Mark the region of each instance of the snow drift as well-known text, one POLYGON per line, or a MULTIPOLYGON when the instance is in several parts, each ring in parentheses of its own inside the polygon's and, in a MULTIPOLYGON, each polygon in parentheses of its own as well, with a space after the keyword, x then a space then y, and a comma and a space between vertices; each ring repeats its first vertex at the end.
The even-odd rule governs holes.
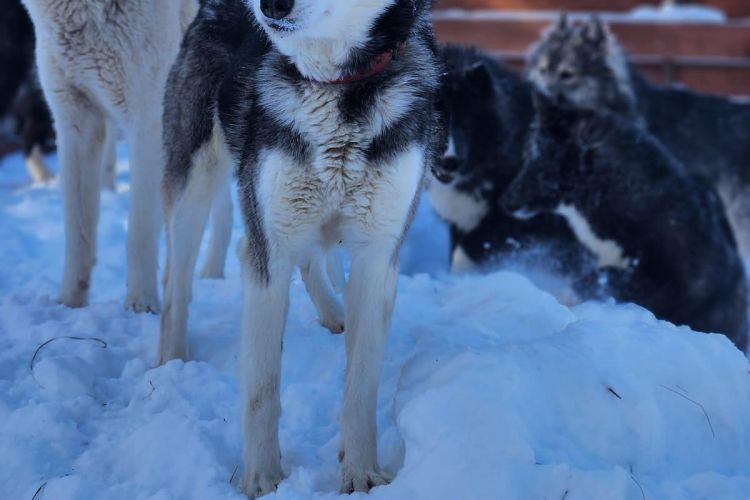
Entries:
MULTIPOLYGON (((637 306, 593 303, 567 308, 519 274, 504 271, 482 276, 446 277, 446 235, 425 204, 404 250, 403 270, 381 383, 378 408, 380 461, 395 481, 370 493, 373 499, 639 499, 746 498, 750 488, 750 365, 724 336, 697 333, 662 322, 637 306)), ((237 261, 230 255, 227 281, 197 281, 190 322, 190 342, 195 361, 154 368, 159 318, 123 311, 128 178, 122 172, 118 192, 103 194, 98 263, 95 271, 91 307, 69 310, 54 303, 62 261, 61 199, 57 187, 25 187, 22 160, 14 156, 0 169, 0 238, 3 248, 0 281, 0 497, 10 499, 188 499, 241 499, 235 485, 241 459, 239 404, 236 358, 241 300, 237 261)), ((291 286, 292 301, 283 352, 281 441, 286 479, 272 499, 337 498, 339 417, 345 354, 342 336, 333 336, 317 324, 313 308, 298 277, 291 286)), ((237 217, 235 240, 241 227, 237 217)))

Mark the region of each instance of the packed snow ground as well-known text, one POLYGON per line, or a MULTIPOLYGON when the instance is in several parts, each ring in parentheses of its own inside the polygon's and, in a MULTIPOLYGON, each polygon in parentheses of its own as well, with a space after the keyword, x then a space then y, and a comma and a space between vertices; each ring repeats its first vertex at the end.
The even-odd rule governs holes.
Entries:
MULTIPOLYGON (((373 499, 625 499, 750 499, 750 368, 746 359, 722 336, 697 333, 655 320, 651 314, 635 306, 589 303, 569 309, 516 273, 502 272, 484 276, 450 277, 445 274, 446 235, 425 204, 403 252, 403 270, 380 390, 378 413, 380 462, 395 478, 391 485, 372 490, 373 499)), ((242 498, 234 485, 242 459, 236 359, 241 292, 236 258, 230 253, 227 281, 196 281, 190 324, 190 344, 195 360, 154 368, 159 317, 123 311, 128 181, 124 148, 117 193, 103 193, 98 261, 89 308, 69 310, 54 303, 62 264, 63 235, 60 194, 56 185, 28 187, 20 157, 12 157, 0 166, 0 483, 0 499, 48 500, 221 499, 242 498), (64 336, 100 339, 105 342, 69 339, 64 336)), ((299 279, 295 279, 284 347, 281 432, 283 466, 288 476, 272 499, 336 498, 339 481, 337 456, 344 361, 343 336, 333 336, 316 324, 316 315, 299 279)))

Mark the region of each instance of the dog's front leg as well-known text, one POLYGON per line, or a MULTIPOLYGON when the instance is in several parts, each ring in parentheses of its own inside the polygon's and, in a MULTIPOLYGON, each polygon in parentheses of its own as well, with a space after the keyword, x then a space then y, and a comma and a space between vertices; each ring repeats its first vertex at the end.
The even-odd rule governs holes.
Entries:
POLYGON ((366 491, 375 486, 387 484, 389 480, 380 470, 377 463, 376 426, 376 408, 378 384, 395 295, 397 276, 394 255, 395 243, 384 245, 371 242, 352 251, 352 263, 350 277, 345 289, 347 367, 341 420, 342 432, 342 446, 340 454, 343 475, 342 492, 366 491))
POLYGON ((160 190, 163 170, 164 154, 161 139, 161 119, 159 115, 160 106, 154 104, 147 110, 141 110, 146 115, 133 126, 128 134, 128 140, 131 146, 131 186, 127 242, 127 291, 125 307, 136 312, 159 312, 159 305, 157 286, 157 278, 158 238, 162 222, 162 199, 160 190))
POLYGON ((243 306, 241 363, 243 374, 245 461, 243 489, 250 499, 274 491, 283 478, 278 431, 278 421, 281 413, 280 392, 280 379, 282 338, 286 320, 289 301, 289 286, 294 265, 292 258, 276 246, 270 247, 267 254, 249 247, 261 243, 249 242, 245 237, 239 245, 238 255, 242 263, 245 298, 243 306), (267 264, 259 261, 267 260, 267 264))

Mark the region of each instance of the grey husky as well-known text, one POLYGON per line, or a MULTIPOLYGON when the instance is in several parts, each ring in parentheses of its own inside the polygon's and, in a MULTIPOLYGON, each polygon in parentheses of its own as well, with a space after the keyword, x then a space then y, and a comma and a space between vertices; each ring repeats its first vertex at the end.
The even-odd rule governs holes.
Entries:
POLYGON ((611 112, 642 126, 655 136, 683 163, 690 173, 700 176, 712 184, 720 194, 743 255, 750 256, 750 143, 747 139, 750 128, 750 106, 721 97, 694 92, 686 89, 656 86, 650 83, 630 64, 616 38, 600 20, 592 18, 584 22, 571 23, 563 15, 558 22, 546 31, 541 40, 530 52, 527 63, 527 75, 543 92, 557 100, 561 99, 583 109, 611 112))
POLYGON ((164 131, 167 164, 163 186, 167 215, 168 252, 160 346, 160 362, 186 357, 187 310, 198 243, 216 190, 233 170, 237 177, 246 235, 237 251, 243 270, 244 292, 241 359, 243 368, 245 459, 243 490, 251 497, 274 491, 283 478, 278 433, 281 348, 288 306, 288 288, 295 265, 299 265, 311 296, 322 316, 337 308, 323 269, 321 254, 341 243, 351 254, 351 270, 344 294, 347 361, 340 454, 343 492, 366 491, 389 480, 377 463, 375 413, 379 375, 395 296, 399 247, 412 219, 424 177, 441 150, 441 123, 435 104, 441 71, 430 23, 430 0, 207 0, 189 29, 166 87, 164 131))

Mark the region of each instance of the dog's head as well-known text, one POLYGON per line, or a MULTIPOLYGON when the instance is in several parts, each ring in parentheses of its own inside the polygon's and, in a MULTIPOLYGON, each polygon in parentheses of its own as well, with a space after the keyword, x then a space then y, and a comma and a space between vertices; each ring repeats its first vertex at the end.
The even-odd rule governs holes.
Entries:
POLYGON ((612 102, 632 96, 629 80, 629 71, 626 59, 616 39, 607 27, 596 17, 572 23, 563 15, 557 23, 546 30, 541 39, 530 51, 527 59, 526 70, 527 77, 543 92, 554 99, 564 99, 576 106, 593 110, 601 109, 610 106, 612 102))
POLYGON ((473 51, 454 46, 447 46, 442 48, 442 56, 446 69, 440 92, 440 103, 445 121, 447 141, 443 157, 433 169, 433 173, 437 180, 443 183, 450 183, 458 179, 466 180, 474 175, 479 175, 482 166, 488 163, 495 167, 496 158, 483 158, 483 154, 491 155, 496 151, 497 132, 500 125, 496 110, 497 94, 487 61, 473 51))
POLYGON ((537 113, 526 147, 524 165, 521 171, 504 194, 501 201, 505 210, 518 218, 527 218, 537 214, 554 212, 561 204, 577 205, 591 190, 592 180, 602 162, 598 159, 600 146, 607 136, 609 128, 607 120, 588 111, 574 108, 568 105, 559 105, 537 91, 534 95, 534 103, 537 113))
POLYGON ((384 52, 396 50, 409 36, 416 21, 429 6, 432 0, 245 0, 251 7, 256 19, 280 52, 289 57, 305 77, 323 81, 330 81, 367 67, 373 58, 384 52))

